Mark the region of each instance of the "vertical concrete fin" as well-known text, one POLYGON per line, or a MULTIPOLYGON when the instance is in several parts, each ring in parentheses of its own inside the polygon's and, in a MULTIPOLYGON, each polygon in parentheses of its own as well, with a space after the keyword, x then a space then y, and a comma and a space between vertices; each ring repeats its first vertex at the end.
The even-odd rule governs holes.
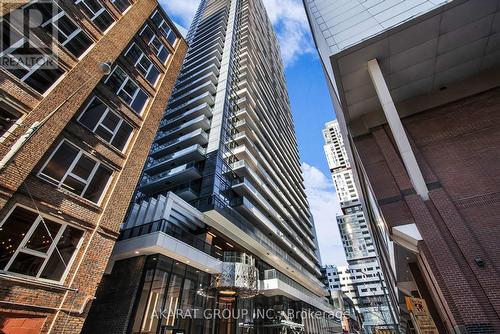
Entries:
POLYGON ((373 59, 368 62, 368 70, 379 100, 402 159, 414 188, 417 193, 425 200, 429 200, 428 190, 424 179, 413 152, 394 103, 378 63, 377 59, 373 59))

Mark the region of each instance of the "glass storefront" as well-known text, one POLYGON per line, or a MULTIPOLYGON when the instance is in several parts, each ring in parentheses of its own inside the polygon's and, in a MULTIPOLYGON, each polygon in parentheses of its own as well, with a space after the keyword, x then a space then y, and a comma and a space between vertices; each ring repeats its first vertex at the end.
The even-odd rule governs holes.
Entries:
POLYGON ((209 319, 204 319, 203 310, 213 308, 214 299, 197 294, 198 289, 207 287, 210 282, 210 275, 194 268, 160 255, 153 255, 148 257, 146 264, 142 290, 136 302, 135 316, 132 328, 132 334, 177 334, 186 333, 200 334, 211 333, 212 323, 209 319))
MULTIPOLYGON (((187 265, 158 254, 148 256, 141 286, 135 305, 132 328, 132 334, 248 334, 278 334, 301 333, 321 334, 338 332, 339 322, 324 316, 308 317, 309 313, 318 311, 301 301, 295 301, 283 296, 269 296, 259 295, 248 298, 241 298, 236 291, 211 289, 214 285, 211 279, 217 278, 187 265)), ((270 267, 257 260, 260 272, 269 271, 270 267)))

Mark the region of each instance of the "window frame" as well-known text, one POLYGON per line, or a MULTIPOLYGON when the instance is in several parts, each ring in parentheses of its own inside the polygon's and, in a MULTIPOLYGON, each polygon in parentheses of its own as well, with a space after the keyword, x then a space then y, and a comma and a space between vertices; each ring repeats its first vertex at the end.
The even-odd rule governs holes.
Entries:
MULTIPOLYGON (((50 23, 52 32, 45 31, 53 40, 63 47, 65 51, 73 57, 80 59, 91 49, 95 42, 60 6, 56 1, 52 0, 50 2, 54 9, 57 8, 59 12, 48 20, 42 23, 41 28, 46 28, 50 23), (73 54, 66 46, 69 43, 81 33, 88 38, 91 43, 87 49, 78 57, 73 54), (76 27, 75 31, 68 36, 53 23, 64 17, 76 27), (54 35, 55 29, 60 34, 66 37, 65 42, 60 42, 54 35)), ((8 57, 18 65, 20 69, 28 72, 20 77, 8 70, 6 70, 18 80, 32 89, 42 96, 46 96, 51 89, 62 79, 67 72, 59 63, 57 69, 52 69, 61 73, 53 83, 44 90, 40 91, 26 81, 42 67, 46 62, 53 61, 58 61, 53 56, 37 49, 37 54, 44 62, 37 62, 30 67, 25 64, 12 54, 18 49, 23 47, 26 43, 30 43, 24 32, 19 30, 17 26, 9 23, 11 29, 21 36, 19 40, 10 45, 0 53, 0 57, 8 57)), ((21 7, 23 11, 39 1, 30 1, 21 7)), ((0 18, 0 23, 4 21, 5 18, 0 18)), ((37 40, 38 44, 41 41, 37 40)))
MULTIPOLYGON (((114 94, 115 94, 131 109, 133 113, 139 116, 143 114, 145 108, 150 99, 150 97, 148 93, 134 80, 131 77, 120 65, 115 65, 113 69, 109 75, 108 74, 103 83, 107 84, 109 80, 113 75, 118 67, 127 77, 120 86, 114 94), (147 96, 147 100, 141 110, 137 112, 131 107, 136 98, 140 90, 147 96), (133 96, 130 95, 124 88, 130 80, 137 88, 133 96), (130 97, 131 97, 131 104, 127 103, 123 98, 121 98, 119 94, 122 91, 130 97)), ((110 85, 106 87, 111 88, 110 85)))
MULTIPOLYGON (((140 50, 141 54, 141 55, 134 65, 135 66, 133 67, 137 69, 139 65, 145 72, 146 70, 146 74, 144 74, 138 70, 139 74, 149 83, 154 87, 156 87, 159 81, 160 77, 162 73, 149 57, 148 57, 139 45, 135 42, 133 42, 127 50, 124 55, 125 58, 130 61, 127 57, 127 56, 134 46, 135 46, 140 50), (150 82, 147 78, 150 73, 152 69, 156 69, 158 71, 158 75, 154 82, 150 82), (141 62, 143 58, 146 58, 150 63, 149 69, 145 69, 141 62)), ((168 61, 168 56, 167 59, 168 61)))
POLYGON ((104 3, 100 0, 93 0, 97 2, 101 5, 101 9, 96 12, 85 2, 88 0, 73 0, 75 5, 78 6, 83 6, 94 15, 91 17, 84 12, 83 14, 88 18, 97 29, 99 31, 103 33, 103 34, 109 30, 116 22, 116 19, 110 12, 106 7, 104 3), (113 21, 106 29, 102 30, 101 29, 94 21, 96 19, 104 12, 107 12, 109 16, 113 19, 113 21))
MULTIPOLYGON (((50 60, 51 56, 46 54, 39 51, 38 52, 44 60, 44 62, 36 62, 33 66, 29 67, 27 66, 11 53, 15 50, 23 46, 27 40, 25 36, 22 33, 22 38, 10 46, 2 52, 0 52, 0 57, 8 57, 18 64, 20 68, 26 70, 27 72, 24 76, 20 77, 12 73, 11 74, 23 83, 27 85, 38 93, 42 95, 46 94, 51 88, 55 86, 58 81, 65 75, 65 71, 60 68, 57 68, 63 72, 53 84, 46 89, 43 93, 38 91, 38 90, 27 83, 25 81, 30 78, 33 74, 43 66, 45 62, 50 60)), ((16 27, 12 28, 19 32, 16 27)))
POLYGON ((116 3, 120 1, 121 0, 111 0, 111 2, 115 7, 122 15, 124 14, 132 7, 133 3, 132 4, 131 0, 126 0, 129 4, 129 6, 123 11, 122 12, 116 3))
POLYGON ((80 250, 86 235, 86 230, 82 228, 66 222, 55 217, 38 212, 27 206, 17 203, 9 210, 7 215, 0 221, 0 227, 2 227, 18 207, 37 214, 37 218, 33 221, 31 226, 26 233, 16 250, 0 273, 4 273, 11 276, 32 279, 53 284, 56 283, 62 284, 66 279, 75 260, 80 250), (52 255, 61 237, 68 227, 74 228, 83 232, 81 237, 69 261, 68 262, 60 280, 53 280, 40 277, 52 255), (49 220, 57 224, 62 225, 56 235, 52 238, 52 242, 46 253, 44 253, 27 248, 26 245, 31 238, 38 227, 45 219, 49 220), (36 276, 32 276, 14 272, 8 270, 11 266, 19 253, 23 253, 41 258, 45 259, 44 260, 38 271, 36 276))
POLYGON ((85 107, 78 117, 77 119, 78 123, 84 127, 89 130, 96 136, 108 144, 116 150, 120 151, 121 153, 126 152, 134 133, 135 127, 131 123, 127 121, 120 115, 111 108, 97 96, 93 95, 91 99, 85 106, 85 107), (97 122, 93 129, 91 129, 81 122, 81 119, 84 115, 88 108, 96 99, 106 106, 106 110, 97 122), (120 129, 123 123, 127 123, 132 129, 132 130, 122 150, 114 146, 112 143, 120 129), (115 130, 111 131, 107 126, 102 123, 105 118, 110 112, 120 119, 115 130), (97 134, 96 131, 100 125, 112 134, 110 141, 108 141, 97 134))
POLYGON ((161 21, 157 28, 163 33, 165 38, 173 48, 176 44, 179 38, 169 23, 160 12, 160 11, 156 9, 154 13, 152 14, 150 18, 152 22, 156 22, 152 19, 156 15, 160 15, 161 21), (171 34, 175 35, 175 39, 173 43, 170 43, 169 39, 168 39, 171 34), (164 28, 165 25, 169 30, 167 34, 164 28))
MULTIPOLYGON (((67 52, 78 59, 81 59, 95 43, 95 41, 74 21, 59 5, 59 4, 52 0, 51 3, 52 5, 57 7, 60 11, 57 15, 53 16, 48 20, 41 25, 42 29, 43 28, 50 24, 53 32, 56 31, 58 36, 65 36, 65 41, 61 42, 56 39, 58 43, 64 47, 67 52), (81 33, 89 39, 91 43, 87 49, 78 57, 71 52, 65 45, 69 43, 81 33), (66 35, 63 30, 60 29, 58 24, 56 24, 64 15, 77 29, 69 35, 66 35)), ((22 7, 23 9, 27 8, 37 2, 31 2, 22 7)), ((53 35, 50 36, 55 39, 53 35)))
POLYGON ((64 138, 58 144, 53 150, 40 169, 37 174, 39 178, 56 186, 58 190, 63 190, 71 193, 85 201, 87 201, 95 205, 101 206, 100 205, 112 181, 114 170, 104 163, 86 152, 83 149, 64 138), (59 149, 64 143, 66 143, 79 151, 64 174, 60 181, 55 180, 50 176, 43 173, 44 170, 59 149), (95 174, 101 165, 110 170, 111 174, 97 202, 93 202, 92 200, 88 199, 83 196, 91 183, 95 174), (74 168, 82 156, 84 156, 95 162, 95 164, 87 180, 85 180, 72 172, 74 168), (64 182, 68 176, 70 176, 80 182, 84 183, 85 187, 80 194, 72 191, 64 187, 64 182))
POLYGON ((167 63, 171 57, 172 54, 169 49, 165 44, 158 36, 155 32, 149 25, 150 24, 145 24, 143 28, 141 30, 139 34, 140 37, 144 40, 143 34, 146 29, 150 29, 153 34, 153 38, 149 41, 145 43, 155 52, 156 50, 155 55, 158 59, 163 65, 167 64, 167 63), (168 54, 164 62, 160 59, 159 55, 165 48, 168 54), (157 39, 160 44, 161 42, 161 48, 157 50, 157 47, 152 43, 157 39))

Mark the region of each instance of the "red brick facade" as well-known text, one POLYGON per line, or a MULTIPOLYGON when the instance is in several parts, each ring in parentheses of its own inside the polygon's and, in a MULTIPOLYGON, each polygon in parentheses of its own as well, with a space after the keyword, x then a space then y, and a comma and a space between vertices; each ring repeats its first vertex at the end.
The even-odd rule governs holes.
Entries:
POLYGON ((161 73, 155 88, 150 84, 129 65, 120 58, 132 40, 142 43, 136 36, 145 22, 151 23, 149 18, 158 6, 157 0, 136 0, 123 15, 109 2, 105 5, 115 19, 114 23, 103 35, 71 1, 59 1, 62 8, 92 38, 93 46, 78 60, 62 48, 58 58, 66 71, 59 81, 43 96, 22 83, 9 72, 0 68, 0 89, 10 104, 20 106, 22 115, 21 125, 3 138, 0 147, 0 158, 6 155, 19 137, 36 121, 40 121, 54 110, 58 110, 26 143, 0 173, 0 223, 4 220, 15 205, 21 204, 33 210, 37 208, 47 218, 69 224, 84 230, 83 240, 62 283, 53 283, 12 274, 8 272, 0 272, 0 331, 9 329, 8 333, 39 333, 36 329, 21 329, 40 325, 42 333, 79 333, 105 268, 136 185, 187 49, 185 41, 180 37, 173 47, 168 45, 171 56, 166 64, 162 64, 150 54, 151 58, 161 73), (99 161, 103 161, 113 169, 112 179, 98 205, 70 192, 60 189, 38 177, 38 173, 58 144, 64 137, 99 161), (115 110, 133 126, 133 131, 126 150, 121 152, 96 136, 74 120, 89 100, 92 93, 114 102, 115 110), (98 64, 103 63, 119 63, 147 93, 150 97, 140 117, 114 95, 102 83, 103 74, 99 70, 98 64))
POLYGON ((372 128, 370 132, 353 140, 388 227, 415 223, 424 239, 419 244, 420 251, 418 265, 433 300, 439 310, 439 316, 450 333, 458 329, 468 333, 500 333, 500 255, 498 251, 500 230, 500 145, 500 87, 492 90, 408 117, 402 120, 430 192, 428 201, 424 201, 415 193, 387 126, 372 128))

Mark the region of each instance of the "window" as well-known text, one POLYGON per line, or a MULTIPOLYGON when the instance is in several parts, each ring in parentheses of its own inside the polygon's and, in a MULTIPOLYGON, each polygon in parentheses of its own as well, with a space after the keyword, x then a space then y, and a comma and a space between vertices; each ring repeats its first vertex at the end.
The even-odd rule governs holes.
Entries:
POLYGON ((148 99, 148 95, 122 70, 119 66, 116 66, 111 74, 106 78, 105 83, 114 90, 115 93, 128 105, 138 114, 141 114, 144 107, 148 99))
POLYGON ((19 112, 0 99, 0 137, 5 135, 12 131, 11 129, 23 113, 19 112))
POLYGON ((140 35, 143 39, 151 48, 160 61, 165 64, 170 54, 170 53, 165 45, 148 25, 146 25, 141 32, 140 35))
POLYGON ((167 40, 170 44, 170 45, 174 45, 177 39, 177 37, 175 33, 171 28, 169 25, 162 16, 159 11, 154 11, 156 12, 152 15, 151 19, 164 35, 167 40))
POLYGON ((137 44, 133 43, 124 56, 133 63, 135 67, 144 78, 150 83, 154 86, 156 85, 160 72, 157 68, 151 61, 144 53, 137 44))
POLYGON ((1 40, 0 59, 4 68, 36 91, 42 94, 50 88, 64 72, 59 66, 55 59, 40 48, 32 45, 33 41, 30 41, 17 29, 5 17, 0 23, 1 40))
POLYGON ((60 7, 51 2, 35 2, 25 7, 26 10, 35 10, 42 15, 42 22, 41 27, 49 34, 57 39, 59 43, 67 49, 73 55, 78 58, 93 44, 92 40, 87 36, 83 30, 74 23, 60 7))
POLYGON ((82 230, 44 218, 32 211, 16 206, 5 221, 0 226, 0 270, 55 281, 61 281, 66 273, 73 258, 81 242, 83 234, 82 230))
POLYGON ((128 141, 133 130, 132 126, 130 125, 114 112, 98 98, 94 97, 79 118, 78 121, 101 138, 115 147, 120 150, 124 149, 128 141))
POLYGON ((64 140, 56 149, 46 163, 39 174, 40 177, 64 189, 68 190, 93 202, 98 203, 108 184, 111 178, 112 171, 101 163, 87 155, 81 150, 68 142, 64 140))
POLYGON ((121 13, 125 12, 130 6, 131 4, 130 0, 112 0, 111 2, 114 4, 121 13))
POLYGON ((80 5, 80 7, 85 14, 96 26, 102 33, 109 28, 114 21, 113 17, 111 15, 107 10, 102 4, 100 0, 76 0, 74 4, 80 5))

